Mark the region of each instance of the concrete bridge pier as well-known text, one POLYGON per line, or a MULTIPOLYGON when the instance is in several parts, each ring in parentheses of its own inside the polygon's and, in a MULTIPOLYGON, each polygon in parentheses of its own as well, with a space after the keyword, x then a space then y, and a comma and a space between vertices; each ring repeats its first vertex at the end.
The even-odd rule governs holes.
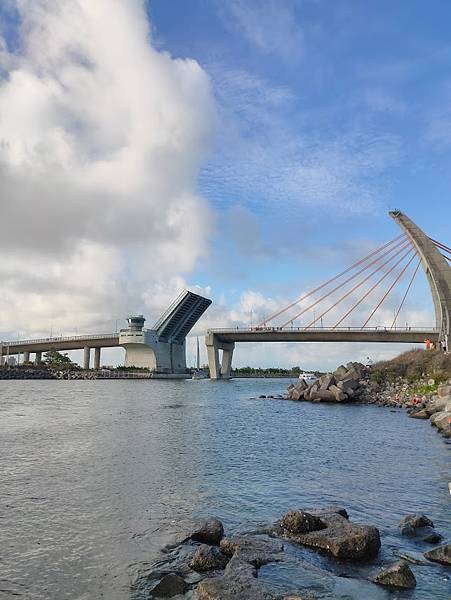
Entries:
POLYGON ((211 379, 229 379, 231 376, 231 370, 233 354, 235 343, 231 342, 230 343, 222 342, 212 333, 208 333, 206 336, 205 341, 207 348, 208 360, 211 379), (220 361, 219 350, 222 350, 222 356, 220 361))
POLYGON ((42 364, 42 353, 41 351, 37 351, 35 354, 35 364, 38 365, 42 364))
POLYGON ((30 360, 30 352, 28 351, 24 351, 23 356, 23 362, 29 362, 30 360))
POLYGON ((101 355, 101 349, 100 347, 96 347, 94 353, 94 369, 98 370, 100 369, 101 355))
POLYGON ((90 350, 91 350, 89 346, 85 346, 84 348, 83 359, 83 369, 85 370, 89 370, 90 366, 90 350))

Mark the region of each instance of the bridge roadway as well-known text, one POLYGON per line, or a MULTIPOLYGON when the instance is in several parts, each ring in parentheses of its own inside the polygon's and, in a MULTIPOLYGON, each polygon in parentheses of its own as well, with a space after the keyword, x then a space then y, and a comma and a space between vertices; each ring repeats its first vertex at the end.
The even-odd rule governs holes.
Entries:
POLYGON ((380 327, 363 329, 348 327, 331 329, 325 328, 292 328, 286 329, 274 327, 256 327, 245 329, 213 329, 208 331, 205 339, 206 343, 210 368, 210 374, 213 379, 226 378, 230 377, 232 359, 235 342, 361 342, 368 343, 372 342, 381 343, 423 343, 427 338, 436 343, 439 339, 439 330, 434 328, 391 328, 380 327), (222 350, 222 361, 219 360, 219 350, 222 350))
POLYGON ((63 351, 78 350, 83 349, 84 353, 83 360, 83 368, 88 369, 90 365, 90 351, 94 348, 94 368, 100 369, 101 349, 105 347, 119 347, 119 333, 108 334, 86 335, 66 337, 53 337, 30 340, 16 341, 0 342, 0 356, 23 354, 24 362, 30 361, 30 354, 34 353, 36 357, 34 363, 39 364, 42 359, 42 353, 50 350, 63 351))

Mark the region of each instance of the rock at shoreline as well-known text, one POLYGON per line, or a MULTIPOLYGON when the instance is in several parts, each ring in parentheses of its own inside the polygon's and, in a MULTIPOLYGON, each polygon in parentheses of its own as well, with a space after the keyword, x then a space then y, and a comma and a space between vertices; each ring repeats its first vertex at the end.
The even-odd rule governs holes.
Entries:
POLYGON ((189 566, 194 570, 200 572, 225 568, 228 562, 228 558, 215 546, 211 546, 203 544, 196 551, 189 566))
POLYGON ((278 561, 283 550, 283 545, 275 542, 271 540, 267 540, 248 535, 237 535, 229 538, 225 538, 221 541, 220 548, 223 553, 229 557, 235 557, 252 565, 257 568, 269 563, 278 561))
POLYGON ((222 552, 231 558, 226 567, 223 575, 203 580, 198 586, 195 597, 199 600, 275 600, 276 596, 271 593, 266 587, 257 581, 257 569, 266 564, 280 559, 283 551, 283 545, 270 540, 263 539, 249 535, 238 535, 222 539, 220 546, 222 552))
POLYGON ((406 562, 402 561, 399 561, 394 564, 381 570, 373 579, 374 582, 385 586, 396 588, 413 589, 416 585, 416 580, 412 571, 406 562))
POLYGON ((430 550, 424 553, 425 558, 431 561, 437 562, 446 565, 451 566, 451 544, 448 543, 437 547, 430 550))
POLYGON ((186 539, 191 539, 195 541, 207 544, 211 544, 218 545, 223 537, 224 533, 224 529, 222 523, 217 518, 211 517, 210 518, 200 521, 195 522, 190 529, 186 539))
POLYGON ((171 574, 164 575, 157 585, 152 589, 152 597, 159 598, 171 598, 175 596, 182 595, 187 591, 188 587, 186 583, 182 577, 175 573, 169 573, 171 574))
POLYGON ((274 600, 275 596, 271 593, 262 585, 257 581, 257 571, 255 567, 248 563, 243 561, 236 557, 233 557, 227 566, 223 575, 218 577, 203 580, 198 586, 196 593, 197 600, 274 600))
MULTIPOLYGON (((379 551, 381 545, 379 532, 376 527, 352 523, 348 519, 337 512, 320 511, 311 516, 319 517, 322 527, 308 533, 293 533, 283 526, 285 518, 289 515, 289 522, 293 522, 292 511, 274 526, 272 533, 278 536, 299 544, 313 548, 341 559, 364 559, 374 557, 379 551)), ((300 515, 299 520, 303 519, 300 515)))
POLYGON ((319 517, 306 512, 298 511, 290 511, 284 515, 280 522, 281 527, 286 530, 291 534, 295 534, 308 533, 322 529, 326 527, 319 517))
POLYGON ((434 526, 433 522, 427 517, 423 514, 418 513, 416 514, 411 514, 407 515, 401 519, 398 526, 400 530, 401 535, 408 536, 416 536, 416 530, 421 529, 426 527, 433 528, 434 526))

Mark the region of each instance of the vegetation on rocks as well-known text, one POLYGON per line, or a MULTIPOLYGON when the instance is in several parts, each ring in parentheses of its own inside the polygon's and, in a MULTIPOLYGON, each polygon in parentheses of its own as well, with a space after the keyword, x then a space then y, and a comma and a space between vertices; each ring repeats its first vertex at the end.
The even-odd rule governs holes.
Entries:
MULTIPOLYGON (((378 362, 372 367, 370 379, 376 383, 380 383, 393 380, 400 377, 405 379, 410 383, 414 383, 423 378, 434 378, 434 384, 435 386, 451 377, 451 354, 444 353, 436 350, 411 349, 390 360, 378 362)), ((436 388, 429 390, 434 392, 436 388)))

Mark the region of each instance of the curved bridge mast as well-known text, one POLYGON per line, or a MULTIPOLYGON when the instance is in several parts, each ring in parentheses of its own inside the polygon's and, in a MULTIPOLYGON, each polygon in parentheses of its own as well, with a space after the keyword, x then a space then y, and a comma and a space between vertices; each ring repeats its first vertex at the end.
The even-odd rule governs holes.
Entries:
POLYGON ((428 236, 414 223, 404 214, 400 211, 390 211, 390 215, 407 235, 415 247, 421 259, 424 270, 426 274, 431 291, 435 309, 436 324, 439 334, 439 339, 442 349, 448 350, 451 333, 451 267, 449 267, 446 260, 442 255, 428 236))

